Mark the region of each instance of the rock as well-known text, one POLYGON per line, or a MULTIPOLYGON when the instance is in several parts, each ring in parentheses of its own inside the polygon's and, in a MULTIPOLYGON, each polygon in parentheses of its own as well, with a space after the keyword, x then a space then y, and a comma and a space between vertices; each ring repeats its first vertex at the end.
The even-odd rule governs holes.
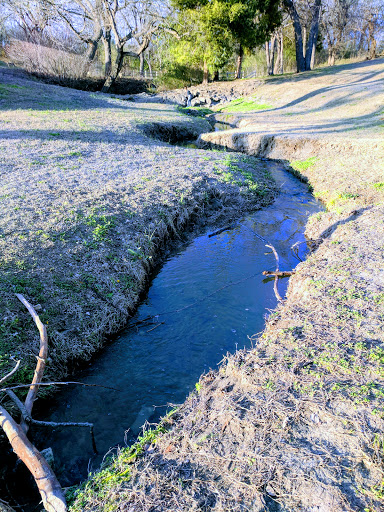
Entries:
POLYGON ((49 447, 41 451, 42 456, 43 456, 51 468, 53 469, 55 463, 53 451, 51 447, 49 447))

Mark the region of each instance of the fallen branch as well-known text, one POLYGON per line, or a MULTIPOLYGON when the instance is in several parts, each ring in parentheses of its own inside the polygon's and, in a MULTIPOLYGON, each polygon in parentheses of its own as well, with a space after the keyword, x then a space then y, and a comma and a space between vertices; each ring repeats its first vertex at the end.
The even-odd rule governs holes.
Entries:
POLYGON ((47 512, 66 512, 67 508, 64 495, 60 485, 55 475, 45 459, 41 454, 28 439, 21 426, 17 424, 6 410, 0 405, 0 424, 17 456, 22 460, 29 470, 34 478, 40 493, 44 507, 47 512))
POLYGON ((99 387, 116 391, 120 391, 122 390, 116 388, 94 384, 88 384, 80 382, 74 381, 68 381, 64 382, 42 382, 34 384, 20 384, 13 386, 0 389, 0 392, 6 392, 10 390, 25 388, 33 386, 45 386, 64 385, 68 385, 72 384, 81 385, 87 387, 99 387))
POLYGON ((295 271, 263 271, 262 274, 266 276, 267 276, 288 277, 293 275, 297 272, 295 271))
POLYGON ((22 417, 26 424, 34 424, 39 426, 60 427, 87 427, 90 429, 90 433, 92 442, 92 447, 95 454, 98 454, 94 434, 94 427, 93 423, 85 422, 51 422, 36 420, 31 417, 27 410, 25 406, 17 396, 12 390, 6 390, 8 396, 14 403, 18 408, 22 415, 22 417))
MULTIPOLYGON (((16 297, 25 305, 32 317, 40 333, 40 349, 35 370, 33 379, 25 401, 25 406, 30 416, 37 395, 40 383, 42 379, 48 354, 48 339, 46 327, 41 321, 35 310, 27 300, 20 294, 16 294, 16 297)), ((20 425, 26 434, 29 428, 27 423, 23 420, 20 425)))
MULTIPOLYGON (((283 300, 278 291, 278 277, 275 273, 274 286, 274 292, 276 297, 279 302, 283 302, 283 300)), ((272 244, 268 244, 265 246, 269 248, 273 251, 276 261, 276 273, 279 272, 279 258, 278 254, 276 250, 272 244)))
MULTIPOLYGON (((8 392, 7 394, 21 411, 22 416, 20 424, 17 424, 5 408, 0 405, 0 424, 12 447, 14 452, 27 467, 35 480, 37 486, 41 496, 44 507, 47 512, 66 512, 67 508, 66 501, 60 485, 55 475, 46 460, 29 440, 26 435, 30 423, 33 422, 31 415, 32 408, 43 376, 48 350, 48 338, 46 328, 41 321, 33 307, 29 303, 22 295, 16 294, 19 300, 25 305, 36 324, 40 333, 40 350, 32 383, 28 386, 29 390, 24 405, 18 398, 10 388, 0 390, 8 392)), ((0 383, 4 383, 8 379, 17 371, 20 361, 18 361, 14 369, 1 379, 0 383)))
POLYGON ((232 226, 228 226, 220 229, 208 235, 209 238, 215 236, 216 236, 222 233, 223 232, 234 228, 233 224, 232 226))

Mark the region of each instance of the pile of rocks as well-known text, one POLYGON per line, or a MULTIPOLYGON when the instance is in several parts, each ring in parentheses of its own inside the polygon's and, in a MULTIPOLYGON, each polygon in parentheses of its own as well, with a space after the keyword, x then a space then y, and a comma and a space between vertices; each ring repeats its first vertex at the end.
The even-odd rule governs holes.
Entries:
POLYGON ((136 101, 148 101, 160 103, 167 103, 176 104, 185 107, 210 107, 228 103, 241 97, 248 96, 255 93, 258 87, 262 84, 261 80, 241 80, 229 82, 217 82, 205 85, 203 84, 187 88, 161 92, 153 95, 142 93, 130 97, 136 101))

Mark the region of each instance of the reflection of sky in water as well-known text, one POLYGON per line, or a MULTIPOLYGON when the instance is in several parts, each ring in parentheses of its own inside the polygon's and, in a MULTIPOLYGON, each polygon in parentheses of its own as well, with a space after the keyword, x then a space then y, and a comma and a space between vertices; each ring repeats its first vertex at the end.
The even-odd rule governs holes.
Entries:
MULTIPOLYGON (((290 249, 295 242, 304 240, 302 233, 309 215, 321 209, 304 185, 271 162, 268 166, 283 191, 274 204, 247 217, 234 229, 211 238, 202 235, 169 259, 154 280, 147 297, 132 322, 159 314, 152 324, 147 324, 128 330, 95 361, 90 368, 75 377, 83 382, 119 388, 115 391, 97 387, 89 388, 77 387, 59 394, 53 407, 45 419, 56 421, 89 421, 94 423, 98 449, 103 455, 113 444, 122 443, 125 431, 129 429, 127 439, 131 443, 145 420, 153 421, 166 411, 166 403, 181 403, 203 372, 216 367, 224 354, 251 345, 248 337, 263 330, 264 315, 276 306, 272 280, 263 280, 262 270, 275 270, 275 257, 255 233, 270 241, 277 249, 280 259, 280 269, 291 270, 298 262, 290 249), (173 312, 196 302, 195 306, 173 312), (159 322, 165 323, 152 329, 159 322)), ((53 447, 58 463, 63 466, 62 483, 66 485, 86 472, 88 460, 92 455, 88 431, 62 429, 50 434, 43 445, 53 447)), ((279 285, 280 293, 284 292, 288 281, 284 278, 279 285)), ((300 246, 301 257, 304 257, 305 243, 300 246)), ((96 468, 101 458, 94 461, 96 468)))

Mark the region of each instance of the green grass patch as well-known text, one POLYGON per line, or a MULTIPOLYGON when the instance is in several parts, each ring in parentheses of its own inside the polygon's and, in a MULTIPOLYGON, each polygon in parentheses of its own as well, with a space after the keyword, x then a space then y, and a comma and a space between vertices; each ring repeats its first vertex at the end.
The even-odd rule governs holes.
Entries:
POLYGON ((302 161, 303 160, 298 160, 291 162, 291 166, 295 171, 302 172, 308 169, 314 165, 318 159, 317 157, 311 157, 307 159, 302 161))
POLYGON ((384 191, 384 182, 376 182, 378 183, 373 183, 372 185, 375 189, 380 191, 384 191))
POLYGON ((200 117, 204 117, 210 114, 214 114, 214 111, 206 107, 182 107, 180 106, 176 109, 180 112, 184 114, 190 114, 195 115, 200 117))
POLYGON ((249 98, 240 98, 230 102, 229 104, 218 109, 219 112, 226 112, 230 113, 235 112, 249 112, 265 110, 273 108, 273 106, 269 104, 265 103, 260 103, 253 99, 249 98))
POLYGON ((116 488, 130 479, 131 470, 131 466, 136 460, 140 456, 145 452, 146 446, 154 444, 159 436, 168 431, 170 424, 169 420, 176 410, 174 409, 167 414, 155 429, 144 431, 142 436, 139 436, 137 442, 130 447, 122 449, 118 456, 107 460, 103 469, 95 474, 91 474, 89 480, 78 487, 75 486, 67 490, 66 497, 70 507, 70 512, 82 512, 87 504, 98 502, 103 504, 103 510, 115 510, 114 505, 114 493, 110 493, 111 488, 116 488))

